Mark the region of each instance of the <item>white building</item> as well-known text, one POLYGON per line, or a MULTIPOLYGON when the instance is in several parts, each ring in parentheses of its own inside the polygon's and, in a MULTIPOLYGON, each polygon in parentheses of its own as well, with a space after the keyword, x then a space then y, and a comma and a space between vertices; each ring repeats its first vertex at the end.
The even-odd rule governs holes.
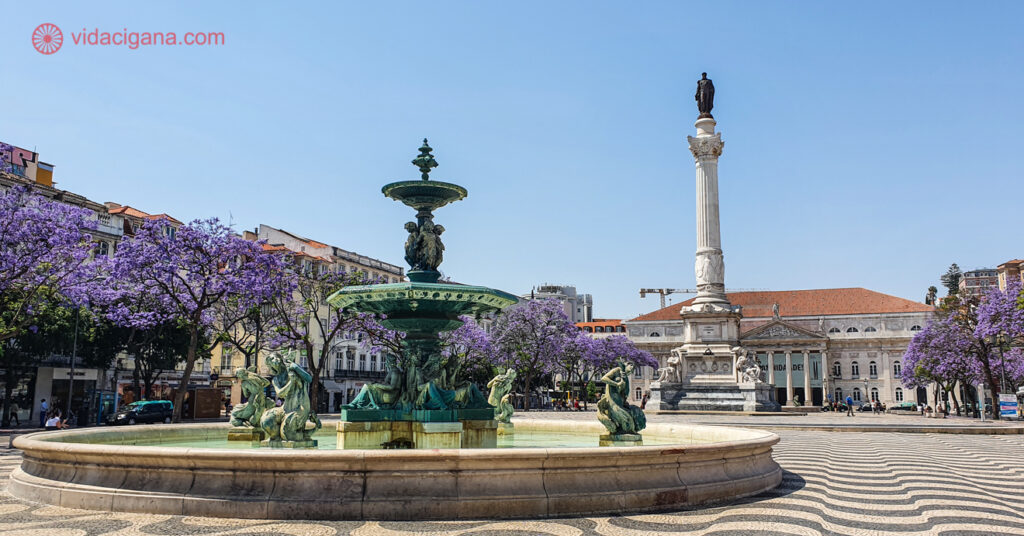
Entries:
MULTIPOLYGON (((872 399, 888 404, 921 401, 929 404, 931 388, 914 390, 904 387, 899 379, 903 354, 913 335, 925 326, 935 313, 931 306, 861 288, 787 291, 741 292, 728 293, 730 304, 742 306, 739 343, 746 349, 755 352, 769 384, 774 385, 777 402, 786 406, 810 403, 817 406, 829 398, 841 400, 850 395, 857 405, 872 399)), ((682 344, 684 323, 679 310, 691 304, 691 299, 624 322, 629 337, 641 348, 648 350, 664 365, 672 350, 682 344)))

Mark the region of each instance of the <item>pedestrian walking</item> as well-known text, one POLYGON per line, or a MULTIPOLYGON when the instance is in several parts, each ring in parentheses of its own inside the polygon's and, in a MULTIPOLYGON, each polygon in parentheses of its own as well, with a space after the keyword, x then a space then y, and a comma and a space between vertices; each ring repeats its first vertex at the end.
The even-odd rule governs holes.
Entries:
POLYGON ((853 401, 851 397, 847 395, 846 399, 847 411, 847 416, 854 416, 853 409, 853 401))
POLYGON ((20 420, 18 414, 20 409, 16 402, 12 401, 10 405, 10 409, 9 420, 12 422, 16 423, 17 426, 20 426, 20 420))
POLYGON ((48 417, 47 415, 50 407, 45 398, 43 398, 40 403, 39 420, 39 427, 42 428, 44 427, 48 417))

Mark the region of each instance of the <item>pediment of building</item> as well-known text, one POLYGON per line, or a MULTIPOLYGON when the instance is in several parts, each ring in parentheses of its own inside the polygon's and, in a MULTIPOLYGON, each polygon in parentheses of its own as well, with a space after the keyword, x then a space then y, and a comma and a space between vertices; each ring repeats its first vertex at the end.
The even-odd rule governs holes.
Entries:
POLYGON ((826 336, 802 328, 785 322, 781 320, 775 320, 767 324, 754 329, 740 336, 741 341, 756 341, 795 340, 827 340, 826 336))

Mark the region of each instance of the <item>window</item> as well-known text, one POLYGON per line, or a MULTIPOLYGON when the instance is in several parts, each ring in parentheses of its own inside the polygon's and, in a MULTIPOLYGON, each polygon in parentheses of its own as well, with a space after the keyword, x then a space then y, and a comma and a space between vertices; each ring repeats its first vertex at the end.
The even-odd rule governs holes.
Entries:
POLYGON ((904 400, 903 395, 903 390, 900 388, 896 388, 895 391, 895 399, 897 402, 901 402, 904 400))
POLYGON ((877 378, 878 374, 877 373, 877 366, 875 361, 871 361, 869 364, 869 374, 871 378, 877 378))
POLYGON ((841 365, 839 362, 835 362, 833 366, 833 373, 834 377, 839 378, 843 377, 842 376, 842 370, 841 365))
POLYGON ((836 388, 835 391, 835 398, 837 402, 843 402, 843 390, 840 388, 836 388))
POLYGON ((644 367, 640 366, 639 366, 635 368, 634 374, 635 378, 642 379, 643 377, 643 371, 644 367))
POLYGON ((105 257, 109 256, 109 243, 100 241, 97 245, 97 255, 100 256, 105 257))
POLYGON ((594 329, 596 329, 596 332, 603 333, 604 331, 604 327, 602 326, 598 326, 594 329))
POLYGON ((589 333, 593 332, 593 330, 590 326, 586 326, 585 328, 584 326, 584 331, 589 333))
POLYGON ((870 326, 864 329, 865 332, 876 332, 876 330, 874 327, 870 327, 870 326))
POLYGON ((622 326, 618 326, 616 329, 617 332, 625 332, 625 328, 622 326))
POLYGON ((857 333, 858 331, 858 329, 854 327, 851 327, 846 330, 847 333, 857 333))
POLYGON ((353 349, 348 349, 347 354, 347 364, 346 368, 352 371, 355 367, 355 353, 353 349))
POLYGON ((859 366, 858 362, 855 361, 851 363, 851 374, 852 378, 859 378, 859 366))
POLYGON ((840 333, 841 331, 840 329, 836 327, 833 327, 829 329, 828 333, 840 333))
POLYGON ((859 388, 854 388, 853 391, 853 397, 852 397, 855 402, 857 402, 861 401, 861 392, 859 388))
POLYGON ((878 389, 873 387, 870 391, 870 395, 872 403, 873 402, 878 402, 879 400, 878 393, 878 389))
POLYGON ((900 361, 895 361, 893 364, 893 373, 894 377, 899 377, 901 374, 901 365, 900 361))
POLYGON ((637 387, 634 392, 635 400, 641 400, 642 396, 642 391, 640 387, 637 387))
POLYGON ((366 354, 359 354, 359 370, 361 371, 365 371, 366 369, 366 354))
POLYGON ((910 331, 919 331, 922 329, 920 325, 913 325, 910 329, 910 331))

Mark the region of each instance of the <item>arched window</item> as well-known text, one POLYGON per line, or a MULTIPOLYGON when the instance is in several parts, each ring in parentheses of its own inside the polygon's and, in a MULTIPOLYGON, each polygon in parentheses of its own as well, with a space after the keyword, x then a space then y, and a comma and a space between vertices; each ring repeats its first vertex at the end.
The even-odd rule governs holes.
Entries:
POLYGON ((661 336, 660 333, 656 332, 653 332, 648 336, 653 337, 659 337, 661 336))
POLYGON ((895 399, 897 402, 901 402, 904 400, 903 395, 903 390, 900 388, 896 388, 895 391, 895 399))
POLYGON ((836 327, 833 327, 829 329, 828 333, 840 333, 841 331, 840 329, 836 327))
POLYGON ((874 402, 878 402, 879 400, 878 393, 878 389, 873 387, 870 390, 871 401, 874 402))
POLYGON ((625 330, 624 326, 617 326, 616 329, 617 332, 625 332, 625 330))
POLYGON ((836 388, 835 391, 835 398, 837 402, 843 402, 843 390, 840 388, 836 388))
POLYGON ((595 328, 596 332, 603 333, 604 331, 604 327, 602 326, 598 326, 595 328))
POLYGON ((854 361, 851 364, 851 372, 852 378, 859 378, 859 366, 858 362, 854 361))
POLYGON ((876 329, 873 327, 868 326, 870 327, 865 328, 864 332, 876 332, 876 329))
POLYGON ((894 377, 899 377, 901 374, 901 365, 900 361, 895 361, 893 364, 893 373, 894 377))
POLYGON ((846 330, 847 333, 854 333, 858 332, 858 329, 854 327, 851 327, 846 330))
POLYGON ((589 326, 585 326, 584 329, 584 331, 589 333, 593 332, 593 329, 589 326))
POLYGON ((854 388, 853 391, 853 397, 852 397, 855 402, 858 402, 862 400, 861 396, 861 392, 859 388, 854 388))
POLYGON ((841 378, 842 376, 842 370, 840 362, 836 361, 833 365, 833 375, 837 378, 841 378))
POLYGON ((920 325, 913 325, 910 329, 910 331, 919 331, 922 329, 920 325))
POLYGON ((869 374, 871 378, 877 378, 877 365, 875 361, 871 361, 869 364, 869 374))
POLYGON ((642 389, 638 386, 635 390, 634 394, 635 396, 635 400, 641 400, 642 396, 642 389))

